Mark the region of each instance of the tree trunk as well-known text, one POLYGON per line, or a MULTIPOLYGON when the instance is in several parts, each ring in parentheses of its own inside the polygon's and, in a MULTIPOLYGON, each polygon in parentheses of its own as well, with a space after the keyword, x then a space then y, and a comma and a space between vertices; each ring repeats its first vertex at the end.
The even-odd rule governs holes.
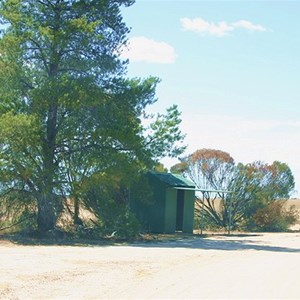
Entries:
POLYGON ((47 194, 41 194, 38 198, 38 215, 37 219, 38 231, 42 233, 43 233, 49 230, 54 229, 56 222, 57 218, 56 209, 56 200, 54 196, 55 195, 47 194))
POLYGON ((76 196, 74 199, 74 215, 73 219, 74 225, 83 225, 83 223, 79 216, 79 210, 80 206, 79 204, 79 200, 76 196))
MULTIPOLYGON (((54 229, 56 223, 58 206, 57 205, 57 198, 53 191, 54 191, 54 178, 56 171, 57 167, 55 163, 55 146, 57 131, 57 115, 58 107, 56 103, 52 103, 49 108, 47 117, 46 128, 46 138, 44 142, 43 149, 43 163, 44 165, 42 177, 43 179, 43 184, 40 189, 41 193, 38 198, 38 216, 37 220, 38 230, 43 233, 49 230, 54 229)), ((53 102, 57 102, 54 99, 53 102)))

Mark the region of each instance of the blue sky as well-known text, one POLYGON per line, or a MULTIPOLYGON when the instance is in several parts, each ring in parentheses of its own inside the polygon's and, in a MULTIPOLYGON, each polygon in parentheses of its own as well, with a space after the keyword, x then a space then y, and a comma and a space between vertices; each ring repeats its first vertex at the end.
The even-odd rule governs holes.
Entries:
MULTIPOLYGON (((190 153, 197 149, 206 148, 218 149, 230 153, 236 161, 246 163, 258 160, 271 163, 275 160, 287 163, 291 168, 296 180, 296 189, 300 192, 300 42, 299 34, 300 22, 300 1, 198 1, 138 0, 134 5, 123 10, 123 16, 126 23, 131 29, 129 36, 129 50, 123 51, 123 57, 129 58, 128 77, 157 76, 162 80, 157 89, 158 102, 150 109, 154 112, 159 112, 176 103, 182 113, 182 131, 187 134, 186 141, 188 148, 186 153, 190 153)), ((164 160, 166 166, 171 167, 177 160, 164 160)))

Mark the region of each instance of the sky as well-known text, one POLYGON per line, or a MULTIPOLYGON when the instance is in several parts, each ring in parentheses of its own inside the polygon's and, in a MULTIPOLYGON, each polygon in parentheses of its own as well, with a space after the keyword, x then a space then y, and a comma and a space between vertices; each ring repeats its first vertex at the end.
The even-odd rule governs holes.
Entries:
MULTIPOLYGON (((276 160, 288 164, 294 175, 296 184, 294 197, 300 197, 300 41, 299 33, 300 23, 300 1, 198 1, 139 0, 132 6, 121 10, 125 22, 131 29, 127 49, 124 49, 122 56, 129 59, 128 77, 140 77, 157 76, 162 80, 157 88, 157 103, 150 108, 151 112, 161 112, 173 104, 177 104, 182 118, 181 131, 186 134, 185 142, 188 146, 185 154, 189 154, 198 149, 206 148, 222 150, 229 153, 237 162, 248 163, 256 161, 271 163, 276 160)), ((179 161, 177 159, 164 159, 164 163, 168 168, 179 161)))

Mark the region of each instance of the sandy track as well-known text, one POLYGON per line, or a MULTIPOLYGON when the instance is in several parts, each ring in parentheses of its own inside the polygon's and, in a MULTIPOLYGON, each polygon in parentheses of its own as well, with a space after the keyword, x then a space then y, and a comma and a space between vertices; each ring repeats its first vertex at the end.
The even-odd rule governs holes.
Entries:
POLYGON ((88 247, 56 246, 16 246, 6 242, 0 242, 0 299, 175 299, 295 299, 300 299, 300 233, 287 233, 285 234, 269 234, 225 237, 217 236, 203 239, 196 236, 172 242, 142 243, 137 243, 127 246, 92 246, 88 247))

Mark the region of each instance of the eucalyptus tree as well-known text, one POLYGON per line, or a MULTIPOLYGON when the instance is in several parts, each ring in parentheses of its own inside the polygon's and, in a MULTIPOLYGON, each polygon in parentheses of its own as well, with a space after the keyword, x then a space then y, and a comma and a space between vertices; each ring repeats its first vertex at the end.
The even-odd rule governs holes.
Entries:
POLYGON ((294 177, 291 170, 287 164, 275 160, 271 165, 260 161, 256 161, 248 164, 237 164, 235 172, 234 181, 230 184, 229 188, 236 190, 232 197, 235 204, 233 208, 233 213, 236 213, 237 217, 236 221, 239 222, 245 220, 248 224, 252 219, 259 210, 263 209, 271 203, 277 200, 281 201, 289 198, 293 191, 295 186, 294 177))
POLYGON ((128 166, 134 165, 141 169, 152 166, 164 155, 179 155, 184 148, 180 142, 183 137, 179 129, 180 115, 176 106, 172 107, 164 114, 156 116, 147 128, 141 120, 148 117, 145 108, 155 102, 155 88, 159 80, 153 77, 145 79, 126 79, 126 61, 119 59, 120 49, 126 42, 126 36, 129 31, 123 21, 120 9, 133 4, 132 0, 105 0, 101 1, 85 0, 2 0, 0 4, 0 22, 1 26, 0 45, 0 168, 1 193, 3 197, 13 193, 14 197, 21 198, 27 195, 36 201, 38 210, 37 223, 39 230, 43 232, 53 228, 61 208, 61 196, 74 191, 88 177, 97 172, 103 174, 117 165, 119 159, 128 166))
POLYGON ((197 198, 196 205, 196 209, 198 216, 205 218, 208 223, 216 225, 220 227, 225 227, 228 223, 230 204, 227 200, 229 196, 227 193, 229 185, 233 179, 234 169, 235 165, 234 160, 227 152, 211 149, 200 149, 181 159, 181 162, 170 169, 174 172, 180 173, 189 178, 194 182, 197 188, 203 190, 201 196, 197 198))
POLYGON ((294 178, 292 172, 287 164, 276 161, 271 164, 264 163, 260 161, 256 161, 248 164, 235 164, 234 159, 227 153, 223 151, 211 149, 200 149, 185 157, 181 158, 181 162, 170 168, 172 172, 180 173, 192 180, 199 189, 214 191, 217 192, 209 192, 203 191, 202 196, 197 199, 196 205, 198 216, 201 210, 208 223, 216 225, 220 227, 226 227, 230 222, 232 226, 236 227, 242 224, 247 226, 253 221, 257 212, 276 200, 285 199, 289 197, 294 188, 294 178))

